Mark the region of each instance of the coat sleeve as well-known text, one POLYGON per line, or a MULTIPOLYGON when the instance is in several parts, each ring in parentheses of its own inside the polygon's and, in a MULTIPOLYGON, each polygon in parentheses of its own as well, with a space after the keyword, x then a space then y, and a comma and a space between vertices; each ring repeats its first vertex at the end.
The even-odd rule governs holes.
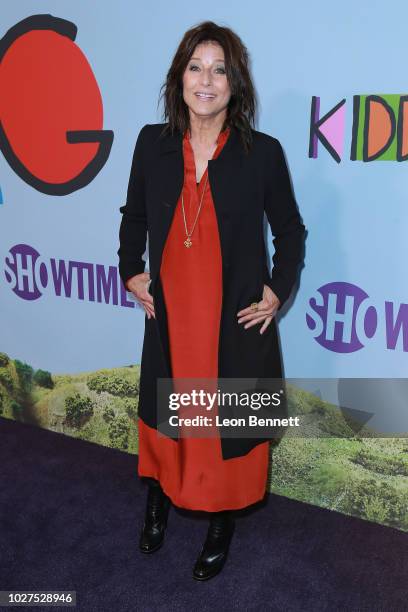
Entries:
POLYGON ((268 149, 264 208, 274 237, 273 241, 275 252, 272 258, 273 262, 272 273, 270 274, 265 257, 264 281, 280 299, 279 311, 288 298, 295 283, 299 265, 302 259, 302 251, 305 228, 301 220, 292 191, 288 170, 280 142, 275 138, 270 140, 270 145, 268 149))
POLYGON ((147 125, 139 131, 133 155, 127 191, 126 203, 119 208, 122 215, 119 231, 119 248, 117 252, 119 259, 119 274, 125 287, 127 280, 133 276, 144 272, 146 263, 142 258, 146 249, 147 233, 147 219, 145 201, 143 146, 147 125))

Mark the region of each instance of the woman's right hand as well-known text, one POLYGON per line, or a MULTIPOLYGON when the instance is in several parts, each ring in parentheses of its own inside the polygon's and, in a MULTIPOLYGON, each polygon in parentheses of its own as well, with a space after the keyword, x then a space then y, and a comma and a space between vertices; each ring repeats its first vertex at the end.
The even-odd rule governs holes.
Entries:
POLYGON ((149 319, 150 319, 152 315, 155 319, 155 313, 153 299, 152 295, 148 291, 148 286, 150 282, 150 274, 146 272, 138 274, 128 279, 125 286, 127 290, 131 292, 135 296, 138 301, 144 308, 146 312, 149 319))

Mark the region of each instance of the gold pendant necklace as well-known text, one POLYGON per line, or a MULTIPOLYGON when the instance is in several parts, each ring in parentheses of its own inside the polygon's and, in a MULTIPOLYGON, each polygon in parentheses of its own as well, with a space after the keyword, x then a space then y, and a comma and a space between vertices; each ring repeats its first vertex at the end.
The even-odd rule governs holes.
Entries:
POLYGON ((201 208, 205 191, 208 178, 208 170, 205 181, 204 186, 202 192, 200 202, 198 210, 191 232, 188 232, 186 221, 186 217, 185 212, 184 205, 183 190, 182 193, 182 207, 185 229, 187 238, 184 242, 185 248, 190 248, 192 245, 191 237, 195 227, 201 208))

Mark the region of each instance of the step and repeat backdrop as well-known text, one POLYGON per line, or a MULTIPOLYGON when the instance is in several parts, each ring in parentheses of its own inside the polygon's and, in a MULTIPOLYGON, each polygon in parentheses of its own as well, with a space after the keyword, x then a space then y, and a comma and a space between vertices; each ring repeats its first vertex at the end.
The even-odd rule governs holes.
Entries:
MULTIPOLYGON (((137 454, 137 402, 145 313, 120 280, 118 272, 118 234, 135 141, 143 124, 163 122, 159 91, 183 32, 205 19, 232 28, 248 47, 259 106, 256 128, 279 139, 284 149, 296 199, 307 231, 304 262, 297 287, 277 318, 292 407, 311 424, 301 437, 287 436, 272 445, 269 491, 407 531, 408 484, 407 391, 408 339, 407 224, 408 94, 403 64, 408 8, 404 2, 329 5, 321 0, 307 3, 256 1, 252 4, 208 1, 204 10, 185 1, 145 3, 127 1, 73 2, 2 2, 1 39, 0 279, 1 313, 0 342, 0 418, 13 419, 137 454)), ((272 234, 266 226, 269 262, 273 254, 272 234)))

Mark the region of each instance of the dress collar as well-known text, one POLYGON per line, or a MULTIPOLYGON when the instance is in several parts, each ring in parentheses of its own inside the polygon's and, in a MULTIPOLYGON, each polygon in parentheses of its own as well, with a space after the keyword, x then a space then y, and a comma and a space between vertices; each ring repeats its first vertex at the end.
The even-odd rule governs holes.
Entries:
MULTIPOLYGON (((159 138, 160 154, 163 155, 172 152, 180 152, 182 155, 183 141, 183 135, 180 131, 176 131, 172 134, 168 133, 164 135, 160 134, 159 138)), ((230 152, 239 154, 243 152, 243 148, 239 132, 235 126, 231 126, 229 136, 220 154, 220 157, 228 156, 230 152)), ((218 135, 220 137, 223 132, 218 135)), ((167 124, 163 124, 164 127, 167 124)))
MULTIPOLYGON (((230 133, 230 128, 228 125, 225 129, 219 132, 216 143, 217 147, 222 141, 224 143, 227 139, 230 133)), ((189 129, 187 128, 184 133, 183 138, 183 140, 188 140, 190 141, 189 129)))

